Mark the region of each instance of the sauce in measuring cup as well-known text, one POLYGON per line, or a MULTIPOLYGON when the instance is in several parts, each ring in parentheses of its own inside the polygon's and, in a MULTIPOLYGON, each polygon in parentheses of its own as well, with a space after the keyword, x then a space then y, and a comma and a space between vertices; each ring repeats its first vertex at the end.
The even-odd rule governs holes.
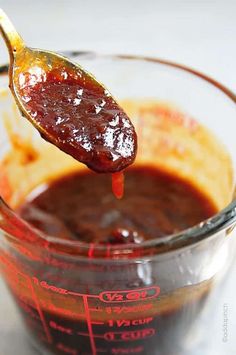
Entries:
MULTIPOLYGON (((126 286, 126 277, 109 282, 104 282, 104 275, 112 273, 116 267, 118 273, 136 273, 136 266, 127 264, 124 269, 118 264, 105 266, 86 263, 73 266, 50 257, 45 267, 43 260, 41 267, 35 260, 36 274, 41 274, 43 278, 33 277, 33 283, 28 281, 26 275, 20 275, 22 288, 15 293, 17 301, 34 336, 44 342, 56 354, 86 355, 111 354, 134 354, 157 355, 170 354, 180 336, 184 336, 190 324, 200 311, 208 292, 211 281, 183 288, 160 298, 162 290, 157 286, 126 286), (34 289, 34 299, 30 300, 28 285, 34 289), (58 270, 54 273, 54 267, 62 269, 58 278, 58 270), (41 317, 38 316, 38 309, 36 304, 40 305, 41 317)), ((21 206, 18 211, 20 215, 34 226, 47 234, 56 236, 59 230, 58 238, 63 238, 61 224, 63 228, 64 238, 76 239, 93 244, 101 243, 107 246, 123 243, 141 243, 146 240, 170 234, 191 226, 216 213, 216 207, 197 189, 186 181, 168 173, 149 166, 128 168, 126 174, 126 191, 122 200, 116 200, 110 191, 106 175, 97 175, 88 171, 66 176, 51 183, 46 190, 21 206)), ((93 259, 92 248, 89 257, 93 259)))
POLYGON ((33 277, 33 285, 43 316, 43 329, 41 319, 37 319, 37 310, 32 302, 30 308, 26 288, 20 295, 16 295, 17 301, 36 338, 41 340, 56 354, 86 355, 111 354, 129 354, 156 355, 171 354, 178 343, 179 337, 184 337, 191 323, 201 310, 211 285, 211 280, 195 285, 182 288, 160 298, 163 292, 158 285, 150 286, 141 285, 137 287, 135 276, 132 284, 127 285, 125 273, 136 274, 136 266, 126 264, 123 269, 119 264, 105 266, 93 264, 93 250, 92 245, 103 244, 107 246, 129 243, 141 243, 146 240, 164 236, 188 228, 213 215, 217 210, 213 203, 202 192, 185 180, 151 166, 129 167, 126 172, 126 191, 122 200, 115 199, 111 192, 107 183, 108 176, 103 174, 98 175, 88 171, 80 172, 60 178, 49 184, 46 190, 19 207, 18 211, 21 216, 34 226, 47 234, 63 238, 61 231, 61 222, 63 226, 64 238, 78 240, 90 243, 91 248, 89 254, 91 264, 81 265, 76 269, 70 269, 67 264, 54 260, 53 263, 62 270, 59 277, 53 273, 53 264, 49 273, 44 274, 43 269, 36 273, 44 275, 44 280, 33 277), (106 275, 112 274, 114 267, 118 270, 116 276, 120 274, 120 279, 104 281, 106 275))
POLYGON ((134 243, 140 243, 144 241, 176 233, 199 223, 215 214, 217 210, 213 203, 207 199, 205 195, 188 182, 177 177, 149 166, 127 168, 126 175, 125 194, 122 200, 117 200, 110 192, 107 174, 98 175, 88 171, 66 176, 48 185, 47 189, 32 200, 25 203, 18 211, 21 217, 48 235, 56 236, 57 230, 59 239, 63 236, 61 232, 63 228, 64 237, 91 243, 113 244, 134 243))

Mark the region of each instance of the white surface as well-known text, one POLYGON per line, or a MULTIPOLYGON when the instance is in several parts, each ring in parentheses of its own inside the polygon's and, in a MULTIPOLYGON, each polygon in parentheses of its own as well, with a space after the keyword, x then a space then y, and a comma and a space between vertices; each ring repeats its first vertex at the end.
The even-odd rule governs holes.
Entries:
MULTIPOLYGON (((122 53, 141 54, 161 57, 186 64, 207 73, 236 91, 236 1, 232 0, 213 1, 209 0, 184 1, 154 0, 90 0, 26 1, 0 0, 0 5, 9 15, 29 46, 55 50, 68 49, 95 50, 107 53, 122 53)), ((195 355, 231 355, 236 354, 236 307, 234 301, 235 297, 235 267, 225 288, 215 315, 215 319, 209 322, 209 346, 203 344, 200 352, 195 355), (229 304, 229 322, 228 326, 229 336, 227 343, 222 342, 223 310, 223 303, 229 304), (207 351, 207 347, 212 350, 207 351)), ((3 285, 0 282, 0 355, 32 355, 33 351, 28 346, 13 306, 3 285)), ((8 57, 4 45, 0 42, 0 63, 6 62, 8 57)))
MULTIPOLYGON (((235 67, 236 57, 236 0, 228 0, 132 0, 42 0, 38 1, 24 0, 0 0, 0 5, 10 16, 28 45, 48 49, 71 49, 100 50, 104 52, 142 54, 157 56, 174 60, 192 66, 209 74, 236 90, 236 71, 235 67)), ((7 57, 5 47, 0 45, 0 61, 7 57)))

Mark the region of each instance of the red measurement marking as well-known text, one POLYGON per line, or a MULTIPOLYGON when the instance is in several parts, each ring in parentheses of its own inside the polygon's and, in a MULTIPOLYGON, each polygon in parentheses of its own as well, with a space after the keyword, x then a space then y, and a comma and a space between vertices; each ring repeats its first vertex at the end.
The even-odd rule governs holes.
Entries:
POLYGON ((92 355, 96 355, 97 354, 96 349, 95 341, 94 339, 92 327, 90 314, 89 309, 88 303, 87 296, 83 296, 83 299, 85 312, 87 323, 89 333, 91 348, 92 351, 92 355))
POLYGON ((71 328, 67 328, 63 326, 62 326, 54 321, 50 321, 49 323, 50 327, 58 331, 66 334, 71 335, 73 334, 73 330, 71 328))
POLYGON ((99 297, 101 301, 108 303, 115 302, 131 302, 143 300, 150 299, 154 298, 158 296, 160 292, 160 287, 156 286, 151 287, 133 290, 111 291, 105 291, 101 293, 100 293, 99 297))
POLYGON ((147 304, 141 304, 134 306, 121 306, 105 307, 105 310, 107 314, 120 314, 125 313, 123 314, 134 313, 138 313, 149 310, 153 308, 153 304, 151 303, 147 304))
POLYGON ((40 285, 42 287, 46 289, 60 294, 64 294, 64 295, 68 294, 68 290, 64 289, 65 288, 60 288, 53 285, 49 285, 46 281, 42 280, 44 281, 40 281, 35 277, 34 276, 33 280, 36 285, 40 285))
POLYGON ((48 303, 43 300, 42 299, 41 304, 45 305, 44 306, 44 308, 46 308, 54 313, 58 314, 72 317, 78 319, 84 319, 86 315, 77 313, 76 312, 72 312, 71 310, 59 307, 51 303, 48 303))
POLYGON ((124 173, 122 172, 112 173, 112 190, 114 195, 117 199, 121 199, 123 197, 124 189, 124 173))
POLYGON ((129 327, 133 326, 142 325, 148 324, 153 321, 153 317, 145 317, 147 318, 135 319, 130 320, 126 319, 114 320, 110 320, 109 319, 108 324, 110 327, 114 327, 115 326, 119 328, 122 327, 129 327))
MULTIPOLYGON (((83 336, 90 337, 90 333, 82 332, 77 332, 77 334, 83 336)), ((93 333, 93 337, 96 338, 104 338, 104 335, 96 334, 93 333)), ((97 352, 97 349, 96 350, 97 352)))
POLYGON ((100 296, 97 295, 85 294, 69 291, 68 290, 68 294, 76 296, 80 296, 83 297, 84 296, 93 298, 97 298, 100 296))
POLYGON ((108 341, 114 342, 127 341, 134 341, 151 337, 155 334, 155 329, 151 328, 147 329, 143 329, 132 331, 113 332, 109 332, 104 334, 104 339, 108 341))
POLYGON ((91 258, 93 257, 94 249, 95 246, 94 243, 90 243, 88 254, 88 257, 91 258))
POLYGON ((43 326, 47 339, 50 344, 52 343, 52 338, 50 333, 43 315, 42 311, 40 307, 39 302, 38 300, 31 280, 29 276, 28 279, 29 288, 31 289, 31 291, 32 297, 35 303, 36 307, 37 310, 40 317, 41 322, 43 326))

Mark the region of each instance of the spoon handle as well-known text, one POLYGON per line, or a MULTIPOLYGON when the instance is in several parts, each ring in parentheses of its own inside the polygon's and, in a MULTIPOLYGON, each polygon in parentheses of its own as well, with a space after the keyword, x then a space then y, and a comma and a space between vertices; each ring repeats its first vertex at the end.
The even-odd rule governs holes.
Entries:
POLYGON ((0 31, 2 34, 8 48, 9 53, 11 61, 13 61, 16 53, 17 52, 21 50, 25 47, 24 41, 23 40, 17 32, 8 17, 2 9, 0 7, 0 31))

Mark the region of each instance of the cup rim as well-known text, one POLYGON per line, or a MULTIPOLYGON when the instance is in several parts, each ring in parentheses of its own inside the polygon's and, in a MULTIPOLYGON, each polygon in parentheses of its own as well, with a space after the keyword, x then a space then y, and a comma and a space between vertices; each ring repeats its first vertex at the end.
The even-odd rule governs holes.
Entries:
MULTIPOLYGON (((106 245, 102 245, 91 243, 61 239, 47 235, 42 232, 36 234, 47 243, 47 249, 51 248, 55 251, 60 252, 67 253, 70 248, 70 255, 79 255, 88 257, 99 258, 126 259, 149 256, 165 253, 185 247, 191 246, 212 236, 223 230, 232 229, 236 224, 236 198, 230 204, 216 214, 194 226, 177 233, 145 241, 139 244, 106 245)), ((115 59, 143 61, 149 62, 171 67, 188 73, 201 79, 214 87, 236 104, 236 95, 229 89, 214 79, 190 67, 164 59, 138 55, 128 55, 104 54, 91 51, 77 51, 73 50, 60 52, 61 54, 71 58, 84 57, 88 57, 94 59, 98 57, 115 59)), ((8 73, 8 65, 0 65, 0 76, 8 73)), ((9 206, 4 203, 10 213, 16 215, 9 206)), ((28 228, 33 229, 29 224, 28 228)))

